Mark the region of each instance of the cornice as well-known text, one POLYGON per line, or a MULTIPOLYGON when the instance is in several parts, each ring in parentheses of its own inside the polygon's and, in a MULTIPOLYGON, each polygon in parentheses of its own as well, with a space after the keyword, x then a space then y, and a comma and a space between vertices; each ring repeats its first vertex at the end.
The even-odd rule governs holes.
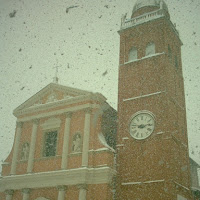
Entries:
POLYGON ((84 95, 80 96, 69 99, 57 100, 59 101, 43 104, 42 104, 25 108, 21 110, 14 110, 13 114, 17 117, 20 117, 20 115, 31 114, 33 114, 37 112, 45 111, 51 109, 58 108, 62 106, 67 106, 79 103, 87 101, 96 101, 102 104, 102 103, 106 101, 106 98, 102 95, 99 93, 94 93, 96 94, 84 95))
POLYGON ((76 106, 72 106, 67 108, 60 109, 53 111, 46 112, 37 114, 38 113, 33 113, 36 115, 26 116, 26 115, 21 118, 19 118, 18 117, 17 122, 24 122, 36 119, 40 119, 48 117, 53 117, 54 115, 54 117, 58 115, 60 115, 67 112, 75 112, 81 110, 83 110, 87 108, 99 109, 102 106, 98 104, 94 104, 88 103, 86 104, 76 106))
POLYGON ((39 111, 51 108, 54 108, 58 106, 67 105, 75 103, 78 103, 85 100, 89 100, 106 101, 106 99, 102 94, 98 93, 89 92, 87 91, 69 87, 53 83, 51 83, 44 88, 31 97, 26 101, 19 106, 14 110, 13 114, 17 117, 22 114, 30 113, 34 111, 39 111), (33 104, 47 94, 53 90, 55 90, 60 91, 73 96, 72 98, 66 99, 58 100, 54 102, 50 102, 45 104, 41 104, 32 106, 33 104))
POLYGON ((81 168, 65 170, 53 171, 37 173, 20 175, 15 175, 3 177, 0 180, 0 192, 1 192, 12 189, 13 190, 20 190, 24 188, 30 188, 30 189, 34 188, 55 187, 62 185, 71 186, 69 185, 91 184, 106 184, 104 183, 110 184, 112 180, 112 178, 116 173, 116 171, 108 167, 101 167, 99 168, 81 168))

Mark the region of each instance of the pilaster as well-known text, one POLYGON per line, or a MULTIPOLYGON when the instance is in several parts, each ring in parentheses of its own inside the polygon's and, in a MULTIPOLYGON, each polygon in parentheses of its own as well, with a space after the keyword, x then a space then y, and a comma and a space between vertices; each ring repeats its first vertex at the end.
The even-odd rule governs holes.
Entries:
POLYGON ((58 195, 58 200, 65 200, 65 193, 67 189, 67 186, 63 185, 59 185, 58 187, 57 185, 58 192, 59 190, 58 195))
POLYGON ((68 160, 69 146, 69 138, 70 130, 71 120, 72 114, 71 112, 67 112, 66 115, 65 125, 63 142, 62 158, 61 167, 61 169, 67 169, 68 160))
POLYGON ((13 175, 17 174, 16 173, 17 160, 18 158, 19 147, 21 136, 22 129, 23 123, 21 122, 17 122, 17 128, 15 140, 14 145, 13 155, 12 159, 11 168, 10 174, 13 175))
POLYGON ((36 144, 37 132, 39 121, 38 119, 34 120, 33 121, 33 125, 31 139, 30 149, 29 156, 28 160, 27 173, 31 173, 33 168, 34 160, 35 146, 36 144))
POLYGON ((88 185, 86 184, 79 184, 81 185, 77 185, 77 186, 79 190, 79 200, 86 200, 88 185))
POLYGON ((85 116, 84 129, 83 144, 82 162, 82 166, 88 166, 88 157, 89 145, 90 129, 91 114, 92 110, 89 108, 90 109, 86 109, 85 112, 85 116))
POLYGON ((23 200, 29 200, 30 193, 30 189, 28 188, 24 188, 23 190, 22 188, 23 200))
POLYGON ((6 200, 12 200, 13 194, 14 194, 14 190, 6 190, 5 192, 6 196, 6 200))

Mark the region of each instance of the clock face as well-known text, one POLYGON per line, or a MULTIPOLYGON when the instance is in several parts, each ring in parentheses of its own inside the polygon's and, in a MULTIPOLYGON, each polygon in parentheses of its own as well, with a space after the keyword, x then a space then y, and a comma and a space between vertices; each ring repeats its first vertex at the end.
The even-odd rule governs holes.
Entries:
POLYGON ((152 134, 153 131, 155 126, 155 122, 154 118, 152 114, 144 111, 144 112, 137 113, 133 116, 131 120, 129 129, 130 133, 130 135, 134 138, 138 140, 140 140, 144 139, 148 137, 152 134))

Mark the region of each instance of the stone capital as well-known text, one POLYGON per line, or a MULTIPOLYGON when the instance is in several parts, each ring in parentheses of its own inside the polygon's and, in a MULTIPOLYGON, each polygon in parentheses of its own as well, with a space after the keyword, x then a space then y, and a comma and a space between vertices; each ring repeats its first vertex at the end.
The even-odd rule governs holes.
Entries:
POLYGON ((39 119, 36 119, 32 120, 33 124, 38 125, 40 120, 39 119))
POLYGON ((88 185, 86 184, 78 184, 77 187, 78 189, 82 189, 87 190, 88 189, 88 185))
POLYGON ((71 112, 67 112, 65 113, 66 117, 67 118, 71 118, 73 113, 71 112))
POLYGON ((84 109, 85 114, 91 114, 92 110, 93 109, 89 107, 89 108, 84 109))
POLYGON ((22 128, 23 124, 23 122, 16 122, 17 129, 18 128, 22 128))
POLYGON ((23 188, 22 191, 22 193, 29 194, 30 193, 30 189, 28 188, 23 188))
POLYGON ((63 191, 67 190, 67 186, 65 185, 58 185, 57 188, 59 191, 63 191))
POLYGON ((6 190, 5 193, 7 195, 13 195, 14 191, 15 190, 6 190))

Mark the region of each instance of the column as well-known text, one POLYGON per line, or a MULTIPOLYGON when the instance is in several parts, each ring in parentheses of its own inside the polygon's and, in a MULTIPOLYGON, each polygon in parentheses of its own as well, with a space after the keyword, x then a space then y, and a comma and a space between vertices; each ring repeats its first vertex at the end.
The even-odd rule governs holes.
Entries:
POLYGON ((70 112, 66 113, 65 127, 64 131, 64 135, 63 138, 64 136, 63 143, 62 156, 61 169, 67 169, 68 160, 69 146, 69 138, 70 130, 71 118, 72 114, 73 113, 70 112))
POLYGON ((6 200, 12 200, 12 198, 14 191, 12 190, 7 190, 5 191, 6 195, 6 200))
POLYGON ((35 120, 33 120, 33 125, 31 138, 31 142, 30 147, 28 160, 27 173, 31 173, 33 168, 34 161, 35 147, 37 135, 37 130, 39 122, 39 120, 37 119, 35 120))
POLYGON ((87 190, 87 185, 85 184, 80 184, 82 185, 78 185, 79 190, 80 188, 79 193, 79 200, 86 200, 87 190))
POLYGON ((24 200, 29 200, 30 190, 29 188, 24 188, 26 189, 22 189, 23 199, 24 200))
POLYGON ((84 129, 83 144, 82 160, 82 166, 88 166, 88 157, 89 145, 90 129, 90 123, 91 113, 91 109, 86 109, 85 112, 85 116, 84 129))
POLYGON ((18 155, 20 141, 22 129, 22 122, 17 122, 17 128, 15 140, 14 145, 13 155, 12 159, 11 168, 10 174, 12 175, 16 174, 16 170, 18 155))
POLYGON ((58 200, 65 200, 65 193, 67 189, 67 186, 61 185, 62 186, 58 186, 57 189, 59 190, 58 195, 58 200))

